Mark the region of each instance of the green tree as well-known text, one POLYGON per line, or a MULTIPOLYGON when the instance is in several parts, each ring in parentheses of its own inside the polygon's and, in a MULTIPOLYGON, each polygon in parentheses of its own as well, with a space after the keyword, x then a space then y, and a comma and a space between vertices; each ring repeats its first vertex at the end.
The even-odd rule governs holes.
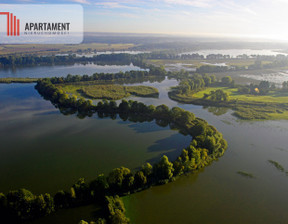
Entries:
MULTIPOLYGON (((106 220, 101 218, 100 218, 94 223, 97 224, 107 224, 106 220)), ((91 224, 92 224, 92 223, 91 222, 91 224)))
POLYGON ((284 81, 282 84, 282 88, 283 90, 287 90, 288 88, 288 81, 284 81))
POLYGON ((270 87, 270 83, 267 81, 261 81, 259 85, 259 91, 261 95, 265 95, 269 93, 270 87))
POLYGON ((232 83, 232 78, 230 76, 226 76, 222 78, 221 81, 223 85, 228 86, 232 83))
POLYGON ((71 194, 62 190, 60 191, 58 191, 54 196, 54 202, 56 207, 59 208, 65 208, 70 206, 72 202, 72 198, 71 194))
POLYGON ((132 182, 131 184, 132 179, 131 178, 132 174, 130 170, 130 169, 127 168, 122 166, 122 167, 114 169, 109 174, 107 180, 109 185, 112 189, 113 190, 117 191, 125 189, 133 184, 132 182))
POLYGON ((85 183, 85 179, 84 178, 80 178, 72 187, 74 189, 75 193, 76 199, 81 202, 84 201, 88 200, 90 197, 90 193, 89 189, 88 184, 85 183))
POLYGON ((146 177, 150 177, 152 173, 153 169, 152 165, 149 163, 145 163, 142 167, 142 169, 141 170, 146 177))
POLYGON ((125 100, 122 100, 122 101, 119 106, 119 111, 124 113, 125 111, 125 113, 129 112, 130 107, 129 103, 125 100))
POLYGON ((7 205, 7 199, 5 195, 6 194, 0 193, 0 209, 2 209, 6 207, 7 205))
POLYGON ((168 157, 164 155, 159 162, 154 165, 153 167, 153 171, 154 177, 158 180, 169 180, 173 177, 174 167, 173 169, 173 164, 169 161, 168 157))
POLYGON ((210 86, 212 82, 211 77, 209 77, 206 73, 204 76, 203 74, 203 79, 205 83, 205 85, 206 87, 210 86))
POLYGON ((111 223, 114 224, 127 224, 129 223, 129 219, 125 216, 125 209, 124 204, 120 197, 116 195, 117 196, 113 197, 106 196, 107 211, 106 212, 108 215, 111 223))
POLYGON ((109 183, 108 185, 107 179, 104 174, 100 174, 96 179, 90 182, 89 187, 92 192, 93 196, 97 198, 99 198, 104 197, 104 196, 109 188, 109 183))
POLYGON ((143 172, 144 171, 137 171, 134 176, 134 184, 136 189, 141 188, 143 188, 147 183, 147 179, 143 172))
POLYGON ((217 80, 215 75, 210 75, 211 83, 215 83, 217 80))

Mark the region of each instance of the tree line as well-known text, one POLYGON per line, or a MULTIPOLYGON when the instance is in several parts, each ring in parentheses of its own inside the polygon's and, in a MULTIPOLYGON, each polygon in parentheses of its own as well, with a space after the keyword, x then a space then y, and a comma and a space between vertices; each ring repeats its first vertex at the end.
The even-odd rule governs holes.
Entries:
MULTIPOLYGON (((163 51, 146 53, 136 54, 129 54, 125 53, 115 54, 107 54, 95 55, 92 57, 76 57, 76 54, 63 55, 54 56, 56 55, 48 56, 26 55, 16 55, 4 56, 0 57, 0 67, 32 66, 41 65, 67 64, 80 63, 102 63, 106 64, 115 63, 127 64, 128 65, 131 63, 142 68, 151 70, 155 69, 155 66, 147 64, 144 60, 151 59, 184 59, 182 60, 190 59, 205 60, 205 56, 197 54, 186 55, 182 54, 170 53, 163 51)), ((254 64, 241 66, 237 65, 231 66, 223 66, 203 65, 196 69, 196 72, 202 74, 206 73, 234 71, 245 70, 265 69, 270 68, 288 66, 288 56, 283 55, 271 56, 266 56, 256 55, 252 57, 256 59, 254 64), (270 63, 263 63, 267 61, 270 63)), ((214 54, 206 55, 206 59, 230 59, 229 55, 214 54)), ((238 58, 248 58, 248 56, 245 57, 243 56, 238 58)))
POLYGON ((130 223, 125 215, 125 211, 118 196, 140 191, 155 185, 168 183, 184 173, 198 170, 206 166, 216 159, 223 155, 227 147, 227 143, 223 138, 222 134, 214 127, 208 124, 205 120, 198 118, 192 113, 177 107, 170 109, 165 105, 161 105, 156 107, 152 105, 148 106, 140 102, 123 100, 118 106, 114 101, 100 101, 97 105, 93 105, 89 100, 79 99, 72 99, 56 88, 49 79, 38 80, 36 88, 45 99, 50 100, 58 108, 63 107, 68 110, 70 109, 92 114, 96 112, 101 115, 114 117, 117 113, 124 120, 128 120, 136 122, 151 121, 155 120, 158 125, 163 126, 169 126, 173 129, 176 129, 183 134, 192 136, 192 140, 189 146, 181 152, 180 156, 174 161, 169 161, 168 157, 164 155, 159 162, 154 164, 146 163, 137 171, 133 173, 130 169, 123 167, 113 169, 107 176, 101 174, 95 179, 88 183, 85 182, 84 178, 80 178, 68 191, 59 191, 53 197, 47 194, 37 196, 33 194, 28 190, 22 189, 15 191, 11 191, 6 194, 0 193, 0 212, 2 216, 11 220, 24 221, 51 214, 55 211, 62 208, 68 208, 93 203, 97 203, 103 206, 103 217, 96 222, 101 223, 130 223))
POLYGON ((260 95, 265 95, 269 94, 270 91, 278 91, 287 92, 288 90, 288 81, 284 81, 282 84, 282 88, 277 88, 275 84, 268 81, 262 81, 258 84, 253 84, 242 86, 238 86, 238 92, 243 94, 260 95))
POLYGON ((128 81, 132 79, 143 79, 151 77, 151 76, 164 77, 166 73, 162 70, 164 69, 156 66, 154 69, 147 71, 130 71, 114 73, 95 73, 91 76, 87 75, 73 75, 69 74, 65 77, 53 77, 49 79, 52 84, 57 84, 68 83, 86 81, 109 81, 122 80, 128 81))
POLYGON ((215 86, 234 87, 235 83, 234 82, 230 76, 226 76, 221 79, 222 80, 217 80, 215 75, 201 74, 203 75, 199 74, 196 73, 191 76, 182 77, 182 79, 177 87, 174 88, 173 92, 177 94, 189 94, 197 92, 207 87, 215 86))

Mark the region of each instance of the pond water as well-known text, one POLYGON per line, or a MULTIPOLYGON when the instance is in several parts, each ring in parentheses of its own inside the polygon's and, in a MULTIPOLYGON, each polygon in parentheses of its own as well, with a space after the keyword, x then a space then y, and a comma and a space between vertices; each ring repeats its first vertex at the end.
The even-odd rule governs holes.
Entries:
POLYGON ((288 81, 288 71, 279 71, 277 72, 271 72, 267 73, 263 72, 259 72, 259 74, 243 74, 239 76, 241 77, 255 80, 262 81, 269 81, 269 82, 277 84, 281 86, 281 85, 284 81, 288 81))
POLYGON ((130 65, 98 65, 93 63, 79 64, 81 63, 76 63, 72 65, 66 65, 44 66, 22 67, 2 69, 0 71, 0 78, 9 77, 16 77, 14 78, 22 77, 26 78, 27 77, 36 78, 51 77, 55 77, 55 76, 59 77, 66 76, 69 74, 75 75, 78 74, 84 75, 83 74, 91 75, 95 73, 116 73, 120 71, 124 72, 134 70, 144 70, 139 67, 135 66, 131 63, 130 65))
POLYGON ((211 63, 205 62, 201 62, 201 64, 208 65, 217 66, 221 67, 222 66, 227 67, 227 65, 224 61, 224 63, 211 63))
MULTIPOLYGON (((185 176, 170 184, 151 188, 145 191, 128 196, 124 198, 127 213, 133 224, 188 223, 288 223, 288 217, 288 177, 270 164, 267 160, 274 160, 281 164, 288 171, 287 161, 288 157, 287 139, 288 133, 288 121, 260 121, 254 122, 240 121, 232 116, 230 110, 222 112, 214 108, 205 109, 201 106, 197 106, 178 103, 169 99, 167 94, 169 87, 177 85, 177 81, 166 79, 161 82, 145 82, 140 85, 152 85, 160 90, 159 98, 128 97, 146 104, 158 105, 164 103, 170 107, 179 106, 206 120, 222 132, 229 145, 223 157, 198 173, 185 176), (256 178, 248 178, 237 174, 238 170, 253 174, 256 178)), ((0 134, 2 145, 0 152, 0 165, 1 191, 26 187, 36 193, 45 191, 54 192, 62 188, 66 189, 80 177, 90 179, 94 177, 100 172, 108 172, 113 168, 123 165, 133 169, 138 167, 146 161, 156 161, 164 154, 168 154, 171 159, 176 157, 182 148, 189 143, 190 139, 166 128, 159 127, 153 122, 136 123, 124 122, 119 119, 98 119, 96 115, 90 118, 78 119, 74 115, 64 116, 47 101, 43 100, 34 89, 34 84, 14 84, 12 85, 0 85, 0 117, 1 121, 0 134)), ((60 223, 56 220, 62 220, 66 223, 75 223, 75 219, 80 218, 64 210, 59 213, 47 218, 39 220, 33 223, 60 223)), ((92 211, 97 208, 88 207, 85 211, 81 208, 71 211, 75 214, 79 214, 90 222, 92 211)))
POLYGON ((282 53, 280 50, 276 49, 265 49, 261 50, 249 49, 207 49, 203 50, 189 52, 185 52, 178 55, 182 55, 197 54, 202 55, 205 57, 210 54, 216 54, 229 55, 234 58, 240 55, 245 55, 249 56, 256 55, 262 55, 275 56, 279 54, 286 55, 287 55, 286 53, 282 53))
POLYGON ((189 71, 194 72, 196 71, 196 68, 192 66, 194 65, 192 64, 176 63, 174 64, 165 64, 165 67, 166 71, 181 71, 179 70, 184 69, 185 71, 189 71))

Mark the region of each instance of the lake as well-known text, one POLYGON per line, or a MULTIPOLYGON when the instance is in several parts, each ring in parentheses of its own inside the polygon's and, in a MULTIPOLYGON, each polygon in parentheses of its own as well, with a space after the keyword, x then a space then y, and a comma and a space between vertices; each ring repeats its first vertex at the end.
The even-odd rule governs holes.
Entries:
POLYGON ((26 188, 36 193, 47 192, 54 193, 61 189, 68 189, 79 177, 84 177, 90 180, 103 172, 107 174, 112 169, 123 165, 133 169, 137 168, 146 162, 155 162, 165 153, 175 160, 181 150, 189 145, 191 138, 180 134, 167 128, 160 127, 154 122, 135 123, 127 121, 123 121, 118 117, 115 121, 109 118, 99 119, 96 114, 90 118, 80 119, 74 115, 64 116, 49 102, 42 99, 34 88, 34 84, 13 84, 11 85, 0 85, 0 99, 1 103, 0 112, 1 116, 0 139, 2 146, 0 152, 0 167, 1 191, 6 192, 11 189, 26 188))
POLYGON ((4 69, 0 69, 0 78, 10 77, 14 77, 16 78, 21 77, 25 78, 27 77, 36 78, 53 77, 57 76, 58 77, 66 76, 69 74, 75 75, 79 74, 82 75, 84 74, 91 75, 95 73, 116 73, 121 71, 124 72, 134 70, 145 70, 133 65, 132 63, 129 65, 99 65, 92 63, 80 64, 82 63, 76 63, 72 65, 66 65, 44 66, 22 67, 18 67, 14 69, 10 68, 4 69))
MULTIPOLYGON (((112 169, 122 165, 135 169, 147 161, 151 162, 156 161, 165 153, 172 159, 178 155, 182 148, 189 144, 191 139, 167 128, 161 128, 153 122, 134 123, 130 122, 124 122, 120 119, 113 120, 109 118, 99 119, 95 114, 91 118, 79 119, 74 115, 64 116, 47 101, 43 100, 34 89, 34 84, 1 84, 0 89, 0 117, 1 121, 0 134, 2 145, 0 152, 0 165, 1 191, 26 187, 36 193, 54 192, 60 189, 68 189, 80 176, 90 180, 101 172, 106 173, 112 169)), ((145 82, 141 84, 153 86, 159 89, 160 94, 159 98, 128 97, 132 99, 155 105, 166 104, 170 107, 179 106, 206 120, 222 132, 229 145, 223 157, 218 160, 196 174, 190 174, 166 185, 151 188, 124 198, 127 213, 133 224, 186 223, 288 223, 288 218, 288 178, 285 173, 278 170, 267 161, 274 160, 281 164, 288 171, 287 161, 288 157, 287 139, 288 133, 288 121, 259 121, 255 122, 241 121, 232 116, 230 110, 220 112, 216 109, 178 103, 169 99, 167 94, 169 87, 177 85, 178 81, 166 79, 161 82, 145 82), (249 178, 239 175, 238 170, 253 174, 256 178, 249 178)), ((63 210, 50 217, 35 221, 34 223, 74 223, 83 218, 90 222, 93 211, 98 209, 89 205, 86 209, 80 208, 69 210, 63 210)))
POLYGON ((224 135, 228 142, 229 146, 223 157, 211 165, 195 175, 188 175, 174 182, 164 186, 155 187, 143 192, 132 195, 125 198, 125 204, 129 215, 133 223, 156 223, 239 223, 286 223, 288 220, 288 216, 286 212, 288 196, 287 190, 288 184, 288 177, 270 164, 267 160, 273 160, 277 161, 284 166, 285 170, 288 170, 287 162, 288 152, 287 146, 288 122, 284 121, 247 122, 240 122, 228 115, 224 115, 217 117, 210 114, 202 113, 202 117, 217 127, 224 135), (254 179, 247 178, 237 174, 238 170, 250 173, 254 175, 254 179))

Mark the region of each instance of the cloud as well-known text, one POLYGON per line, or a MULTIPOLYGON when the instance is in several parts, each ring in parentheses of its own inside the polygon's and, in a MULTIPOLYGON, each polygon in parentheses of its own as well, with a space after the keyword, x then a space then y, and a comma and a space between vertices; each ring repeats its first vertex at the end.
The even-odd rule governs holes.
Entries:
MULTIPOLYGON (((220 8, 227 10, 232 13, 238 12, 239 13, 247 14, 247 13, 251 15, 257 15, 257 13, 254 9, 254 7, 255 3, 251 2, 252 3, 247 3, 243 2, 242 4, 236 3, 234 1, 228 0, 221 0, 223 1, 218 1, 217 4, 220 8)), ((258 7, 259 9, 259 4, 258 7)))
POLYGON ((137 9, 139 8, 131 5, 129 5, 123 4, 123 2, 119 3, 120 2, 109 1, 111 2, 102 2, 92 3, 96 6, 97 6, 105 8, 109 8, 114 9, 118 8, 129 9, 137 9))
POLYGON ((168 4, 173 5, 180 5, 196 7, 201 8, 207 8, 212 7, 215 2, 215 0, 159 0, 161 1, 168 4))
POLYGON ((35 1, 33 0, 17 0, 17 2, 28 3, 35 3, 35 1))
POLYGON ((89 1, 85 0, 70 0, 73 2, 84 4, 91 4, 89 1))

